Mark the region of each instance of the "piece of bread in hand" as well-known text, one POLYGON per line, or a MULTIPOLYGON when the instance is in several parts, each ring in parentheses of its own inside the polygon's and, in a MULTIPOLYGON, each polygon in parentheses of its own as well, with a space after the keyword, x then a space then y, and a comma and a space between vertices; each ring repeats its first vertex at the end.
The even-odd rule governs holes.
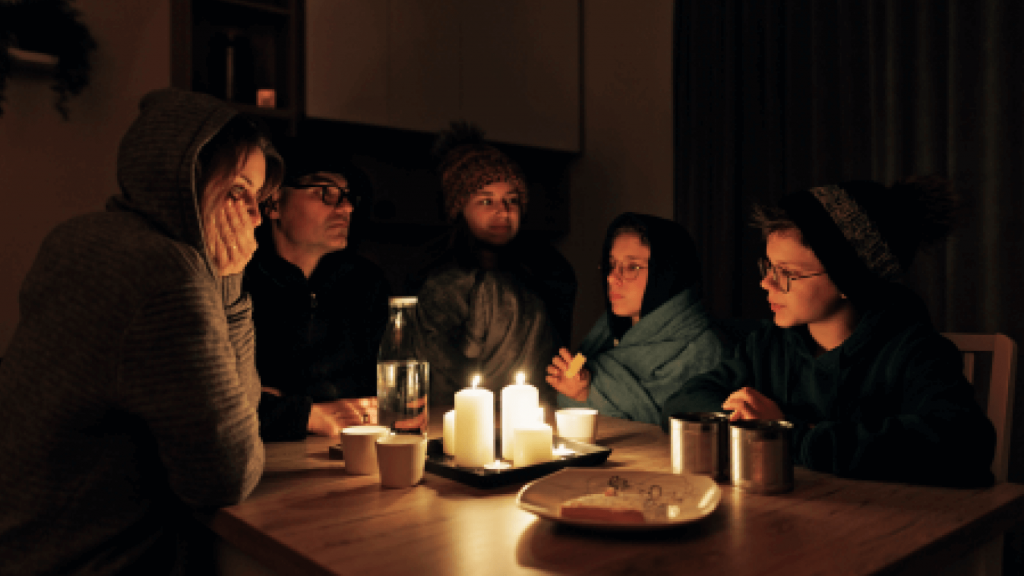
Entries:
POLYGON ((574 378, 585 364, 586 358, 582 353, 577 353, 566 368, 565 375, 566 378, 574 378))

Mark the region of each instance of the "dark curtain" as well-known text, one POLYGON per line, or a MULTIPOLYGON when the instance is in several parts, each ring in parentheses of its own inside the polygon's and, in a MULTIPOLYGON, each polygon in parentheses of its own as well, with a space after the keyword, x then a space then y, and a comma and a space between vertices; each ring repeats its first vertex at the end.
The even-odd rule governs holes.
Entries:
MULTIPOLYGON (((702 252, 708 302, 715 315, 725 318, 767 318, 769 313, 754 263, 765 247, 757 232, 747 226, 752 202, 774 203, 787 192, 811 186, 865 178, 887 183, 914 174, 940 174, 950 179, 964 200, 960 226, 945 245, 919 256, 905 281, 924 297, 939 331, 1005 333, 1024 345, 1024 289, 1021 245, 1024 240, 1024 4, 1016 0, 676 0, 675 45, 676 220, 689 227, 702 252)), ((1015 414, 1018 420, 1011 446, 1011 480, 1024 482, 1024 390, 1017 394, 1015 414)))

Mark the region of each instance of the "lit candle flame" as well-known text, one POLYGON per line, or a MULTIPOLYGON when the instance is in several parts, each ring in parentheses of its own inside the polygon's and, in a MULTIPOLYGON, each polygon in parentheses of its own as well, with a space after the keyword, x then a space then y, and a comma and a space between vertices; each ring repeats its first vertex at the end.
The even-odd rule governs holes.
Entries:
POLYGON ((525 384, 526 380, 526 376, 524 372, 519 370, 516 374, 515 379, 516 384, 521 384, 519 385, 525 384))
POLYGON ((472 387, 474 388, 478 387, 481 377, 479 374, 475 374, 473 378, 472 383, 472 387))

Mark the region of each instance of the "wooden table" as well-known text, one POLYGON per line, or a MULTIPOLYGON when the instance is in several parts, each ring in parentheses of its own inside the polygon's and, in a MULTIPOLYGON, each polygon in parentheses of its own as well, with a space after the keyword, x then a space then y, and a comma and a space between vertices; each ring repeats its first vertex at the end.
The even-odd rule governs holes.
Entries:
MULTIPOLYGON (((427 473, 421 485, 405 489, 381 489, 376 476, 347 476, 342 462, 327 458, 328 439, 311 438, 303 442, 267 444, 267 467, 260 485, 245 503, 218 511, 210 526, 231 548, 278 574, 424 575, 535 574, 703 574, 795 576, 817 574, 931 574, 1021 522, 1024 517, 1024 485, 1002 484, 985 490, 960 490, 849 480, 796 468, 794 492, 769 497, 744 493, 725 485, 719 509, 702 521, 663 531, 630 533, 599 533, 557 524, 520 510, 514 502, 519 486, 488 490, 474 488, 427 473)), ((614 449, 605 466, 670 472, 668 436, 655 426, 600 417, 598 443, 614 449)))

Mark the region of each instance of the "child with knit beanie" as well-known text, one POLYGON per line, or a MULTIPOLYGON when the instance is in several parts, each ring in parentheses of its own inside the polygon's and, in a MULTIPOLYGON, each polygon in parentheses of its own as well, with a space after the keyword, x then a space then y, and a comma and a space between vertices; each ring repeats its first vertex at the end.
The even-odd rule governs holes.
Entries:
POLYGON ((419 353, 431 366, 431 407, 452 406, 455 392, 469 384, 472 375, 481 374, 483 386, 498 390, 513 381, 518 371, 524 372, 531 383, 542 385, 542 399, 553 405, 556 392, 542 383, 548 359, 569 339, 576 288, 575 272, 562 255, 546 243, 524 239, 518 233, 530 197, 522 171, 509 156, 483 140, 483 132, 468 123, 454 123, 439 138, 435 146, 442 186, 445 213, 450 227, 436 247, 428 247, 423 269, 413 276, 407 289, 418 295, 417 320, 419 353))
POLYGON ((846 477, 954 486, 982 486, 994 482, 990 469, 995 447, 995 429, 975 401, 973 389, 963 376, 959 350, 932 327, 922 300, 896 281, 910 265, 920 246, 944 239, 950 232, 955 199, 945 180, 920 177, 886 187, 876 182, 858 181, 800 191, 784 197, 776 208, 756 207, 754 217, 766 240, 766 255, 759 263, 774 321, 753 332, 740 347, 736 357, 690 380, 666 403, 661 417, 666 427, 669 415, 680 412, 732 410, 732 419, 786 420, 795 425, 793 452, 797 465, 846 477))

